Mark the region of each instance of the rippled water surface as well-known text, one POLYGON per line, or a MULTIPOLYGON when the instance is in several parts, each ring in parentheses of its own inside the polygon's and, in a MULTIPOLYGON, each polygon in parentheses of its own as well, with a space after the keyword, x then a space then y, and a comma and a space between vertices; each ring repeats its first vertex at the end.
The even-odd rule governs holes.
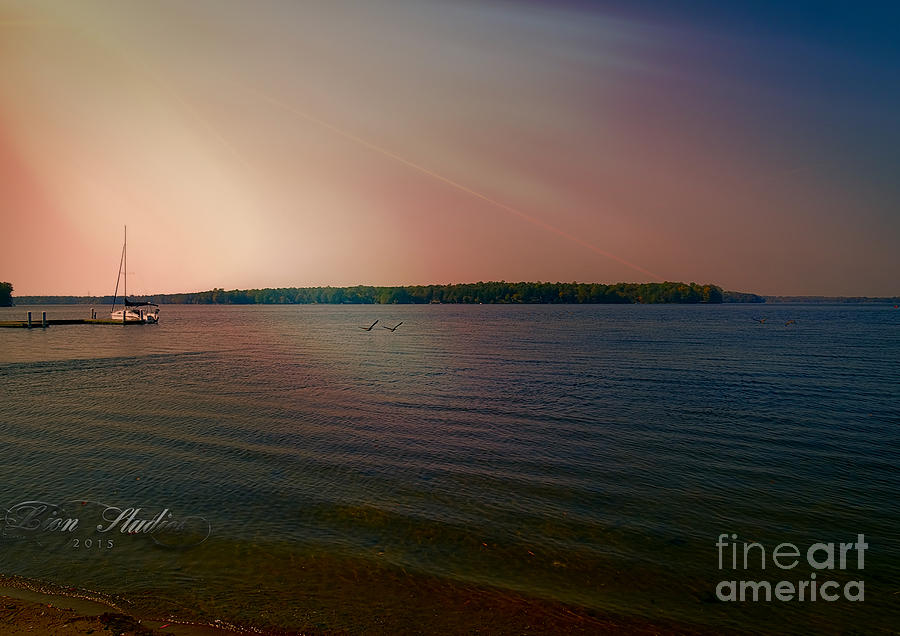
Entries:
MULTIPOLYGON (((900 562, 898 496, 900 489, 900 311, 887 306, 163 306, 159 326, 53 326, 46 330, 0 329, 0 481, 4 509, 32 500, 58 504, 60 516, 80 519, 75 532, 7 528, 0 540, 0 572, 117 594, 143 609, 266 627, 370 632, 385 624, 414 631, 430 624, 450 632, 466 630, 466 601, 496 592, 495 631, 533 598, 553 608, 748 631, 888 631, 900 624, 900 562), (723 532, 766 545, 854 541, 861 532, 869 545, 863 570, 818 571, 819 580, 865 580, 865 601, 725 603, 715 600, 716 583, 724 579, 806 580, 812 571, 806 563, 793 570, 742 573, 718 569, 717 537, 723 532), (138 507, 147 519, 165 509, 186 524, 181 533, 100 533, 95 525, 109 507, 138 507), (394 333, 380 327, 404 322, 394 333)), ((50 318, 87 317, 86 307, 47 307, 50 318)), ((0 320, 21 319, 27 308, 0 309, 0 320)))

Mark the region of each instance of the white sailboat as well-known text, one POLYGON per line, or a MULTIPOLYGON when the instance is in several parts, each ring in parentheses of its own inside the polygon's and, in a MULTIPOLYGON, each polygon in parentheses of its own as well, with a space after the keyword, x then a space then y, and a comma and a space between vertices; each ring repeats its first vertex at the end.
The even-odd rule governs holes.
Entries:
POLYGON ((130 301, 127 296, 127 226, 126 226, 123 247, 112 308, 110 316, 112 320, 125 323, 157 324, 159 319, 159 306, 154 303, 142 301, 130 301), (116 303, 118 296, 118 287, 124 271, 124 283, 123 304, 121 309, 116 310, 116 303))

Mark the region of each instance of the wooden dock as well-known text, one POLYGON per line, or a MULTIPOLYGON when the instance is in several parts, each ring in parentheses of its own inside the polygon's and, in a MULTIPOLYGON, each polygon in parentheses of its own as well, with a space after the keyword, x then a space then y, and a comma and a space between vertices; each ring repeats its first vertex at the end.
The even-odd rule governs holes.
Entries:
POLYGON ((128 326, 150 324, 137 321, 130 321, 124 322, 119 320, 91 318, 85 319, 46 319, 46 312, 42 312, 41 319, 32 319, 31 312, 28 312, 27 320, 11 321, 0 321, 0 328, 24 328, 28 329, 35 328, 46 328, 53 325, 80 325, 84 324, 101 325, 109 325, 128 326))
POLYGON ((108 319, 57 319, 53 320, 47 320, 45 325, 39 321, 34 321, 29 325, 27 321, 0 321, 0 328, 45 328, 54 325, 70 325, 93 324, 109 325, 128 326, 150 324, 134 321, 125 322, 108 319))

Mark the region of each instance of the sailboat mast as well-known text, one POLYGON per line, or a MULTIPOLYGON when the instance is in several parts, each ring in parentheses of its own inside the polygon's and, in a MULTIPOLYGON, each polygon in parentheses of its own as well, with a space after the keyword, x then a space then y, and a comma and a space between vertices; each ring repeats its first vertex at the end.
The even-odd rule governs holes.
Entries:
POLYGON ((124 295, 125 303, 127 303, 127 224, 124 231, 124 263, 125 267, 124 290, 124 295))
POLYGON ((121 281, 122 273, 122 268, 125 255, 125 247, 123 244, 123 249, 120 255, 120 260, 119 269, 117 275, 117 281, 115 287, 114 297, 112 303, 111 311, 114 311, 117 298, 118 287, 121 281))

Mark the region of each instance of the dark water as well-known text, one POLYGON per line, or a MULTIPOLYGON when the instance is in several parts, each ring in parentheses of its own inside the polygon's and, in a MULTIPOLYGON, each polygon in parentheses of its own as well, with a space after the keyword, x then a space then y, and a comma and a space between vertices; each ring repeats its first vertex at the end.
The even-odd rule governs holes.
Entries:
MULTIPOLYGON (((7 528, 0 540, 0 571, 119 595, 147 611, 289 629, 371 631, 469 630, 466 604, 489 590, 510 602, 490 614, 497 632, 532 599, 573 610, 748 631, 886 633, 900 625, 900 472, 900 312, 888 306, 439 306, 163 306, 159 326, 56 326, 43 330, 0 329, 0 480, 3 509, 32 499, 61 505, 59 516, 80 519, 72 533, 7 528), (864 580, 864 600, 719 602, 714 591, 721 580, 807 581, 813 571, 820 582, 864 580), (715 541, 724 532, 771 550, 781 542, 795 543, 804 553, 797 568, 732 571, 728 546, 722 571, 715 541), (126 534, 95 529, 105 507, 140 507, 143 519, 167 509, 185 524, 180 532, 126 534), (866 535, 864 570, 851 549, 845 570, 812 570, 805 549, 815 542, 853 542, 866 535), (359 330, 377 318, 400 329, 359 330)), ((85 307, 49 307, 50 317, 87 316, 85 307)), ((19 307, 0 311, 0 320, 23 317, 19 307)))

